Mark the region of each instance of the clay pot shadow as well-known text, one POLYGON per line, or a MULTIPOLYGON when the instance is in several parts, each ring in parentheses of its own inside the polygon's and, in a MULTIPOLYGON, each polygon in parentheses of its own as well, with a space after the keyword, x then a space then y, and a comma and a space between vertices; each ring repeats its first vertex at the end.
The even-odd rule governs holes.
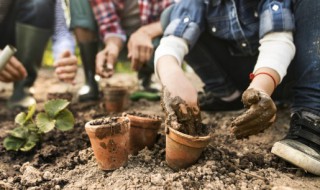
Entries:
POLYGON ((141 115, 129 113, 123 113, 123 116, 125 116, 129 118, 130 122, 129 145, 129 154, 135 155, 141 150, 147 147, 151 150, 156 142, 158 132, 161 126, 162 121, 160 117, 148 117, 148 115, 141 114, 141 115))
POLYGON ((202 152, 210 142, 211 139, 210 135, 204 136, 193 136, 182 133, 170 127, 166 126, 166 161, 169 167, 176 171, 190 166, 197 162, 202 153, 202 152))
POLYGON ((97 119, 90 121, 85 124, 85 129, 89 137, 92 148, 98 165, 101 170, 114 170, 126 165, 128 161, 128 144, 130 123, 129 119, 125 117, 106 117, 108 118, 97 119))
POLYGON ((104 105, 107 112, 119 112, 123 111, 128 103, 129 96, 128 93, 128 89, 124 87, 118 86, 107 86, 103 92, 104 96, 104 105))

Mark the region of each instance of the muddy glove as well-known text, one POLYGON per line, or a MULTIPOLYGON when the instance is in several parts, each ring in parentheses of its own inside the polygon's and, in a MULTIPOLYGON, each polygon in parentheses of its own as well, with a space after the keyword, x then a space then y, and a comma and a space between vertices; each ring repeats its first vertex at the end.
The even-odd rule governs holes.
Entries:
POLYGON ((199 109, 198 108, 190 107, 184 100, 177 96, 176 97, 172 97, 171 98, 170 93, 164 86, 162 96, 161 105, 162 107, 165 112, 166 116, 165 122, 166 126, 170 126, 174 129, 186 134, 193 135, 197 134, 200 129, 201 123, 201 113, 199 109))
POLYGON ((244 138, 257 133, 261 132, 270 126, 274 122, 276 114, 276 107, 273 101, 269 95, 263 92, 253 89, 247 89, 242 96, 242 101, 244 106, 249 109, 241 115, 234 119, 231 124, 232 128, 232 131, 235 135, 237 139, 244 138))

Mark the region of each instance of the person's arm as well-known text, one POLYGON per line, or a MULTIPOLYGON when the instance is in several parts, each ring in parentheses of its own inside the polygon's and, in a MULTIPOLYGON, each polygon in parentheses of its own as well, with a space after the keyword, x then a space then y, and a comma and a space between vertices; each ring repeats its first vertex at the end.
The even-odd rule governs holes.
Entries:
POLYGON ((149 61, 153 54, 154 50, 152 42, 153 39, 163 34, 162 29, 160 22, 161 21, 158 21, 153 23, 145 25, 141 27, 130 36, 127 47, 128 47, 128 57, 131 61, 131 67, 136 71, 140 69, 143 64, 149 61))
POLYGON ((292 32, 274 32, 264 36, 260 41, 261 46, 259 47, 260 52, 257 63, 254 69, 252 77, 253 79, 247 90, 242 94, 242 101, 248 110, 235 119, 232 123, 233 128, 232 130, 238 139, 260 132, 272 124, 275 121, 276 107, 270 96, 286 74, 287 69, 295 54, 295 47, 293 43, 293 39, 292 32))
POLYGON ((52 38, 53 42, 53 53, 55 61, 54 60, 54 65, 56 68, 55 72, 60 80, 67 82, 73 82, 76 75, 77 69, 77 59, 74 54, 75 48, 75 41, 73 36, 68 29, 64 15, 62 4, 61 0, 57 0, 55 8, 55 18, 54 33, 52 38))
POLYGON ((96 20, 98 24, 100 34, 105 44, 105 48, 97 54, 96 59, 96 73, 102 77, 107 78, 111 77, 114 72, 114 66, 118 58, 120 52, 126 39, 126 35, 120 24, 120 19, 117 14, 116 7, 117 6, 113 1, 109 0, 103 0, 105 1, 97 0, 91 0, 90 2, 96 20))
POLYGON ((91 6, 96 20, 99 28, 100 35, 104 42, 110 37, 117 37, 121 39, 124 43, 126 40, 126 35, 120 24, 120 19, 118 15, 117 14, 116 8, 116 4, 114 4, 112 0, 103 0, 105 1, 97 0, 91 0, 90 3, 91 6))
POLYGON ((54 59, 57 60, 63 52, 67 50, 74 54, 75 50, 75 40, 72 34, 69 30, 66 22, 66 18, 65 18, 61 0, 57 0, 55 6, 55 14, 54 29, 52 39, 53 43, 52 46, 54 59))

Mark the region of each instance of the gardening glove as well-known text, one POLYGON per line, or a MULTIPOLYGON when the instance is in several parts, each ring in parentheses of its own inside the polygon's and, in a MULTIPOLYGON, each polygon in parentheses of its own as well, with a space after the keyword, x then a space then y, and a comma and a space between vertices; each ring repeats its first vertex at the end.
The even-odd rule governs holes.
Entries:
POLYGON ((232 128, 232 131, 235 135, 237 139, 244 138, 254 134, 256 134, 264 130, 270 126, 274 122, 276 114, 276 107, 273 101, 269 95, 265 93, 252 88, 245 91, 242 96, 242 101, 244 106, 249 109, 241 115, 234 119, 231 124, 232 128))
POLYGON ((76 56, 72 54, 69 50, 65 50, 54 63, 54 67, 56 67, 55 72, 59 79, 62 81, 70 83, 75 83, 74 80, 76 76, 77 70, 77 60, 76 56))
MULTIPOLYGON (((186 134, 192 135, 196 135, 197 133, 197 129, 199 129, 199 131, 201 126, 202 126, 201 121, 201 113, 198 107, 191 107, 183 100, 179 97, 178 96, 174 97, 170 97, 170 93, 164 86, 161 104, 166 114, 166 118, 165 123, 167 128, 168 125, 174 129, 186 134)), ((168 130, 165 131, 168 132, 168 130)))

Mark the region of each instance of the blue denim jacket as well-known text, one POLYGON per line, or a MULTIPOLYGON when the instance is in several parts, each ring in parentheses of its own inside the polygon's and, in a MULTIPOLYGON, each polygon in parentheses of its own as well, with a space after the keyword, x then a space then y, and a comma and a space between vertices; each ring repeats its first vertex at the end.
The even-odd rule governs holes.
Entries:
POLYGON ((259 39, 269 32, 280 31, 294 31, 294 20, 292 12, 292 0, 181 0, 179 3, 175 4, 170 16, 170 22, 165 31, 164 35, 174 35, 186 39, 191 48, 196 43, 201 33, 205 31, 209 32, 214 36, 226 40, 230 43, 230 50, 233 55, 255 55, 258 51, 259 43, 259 39))

